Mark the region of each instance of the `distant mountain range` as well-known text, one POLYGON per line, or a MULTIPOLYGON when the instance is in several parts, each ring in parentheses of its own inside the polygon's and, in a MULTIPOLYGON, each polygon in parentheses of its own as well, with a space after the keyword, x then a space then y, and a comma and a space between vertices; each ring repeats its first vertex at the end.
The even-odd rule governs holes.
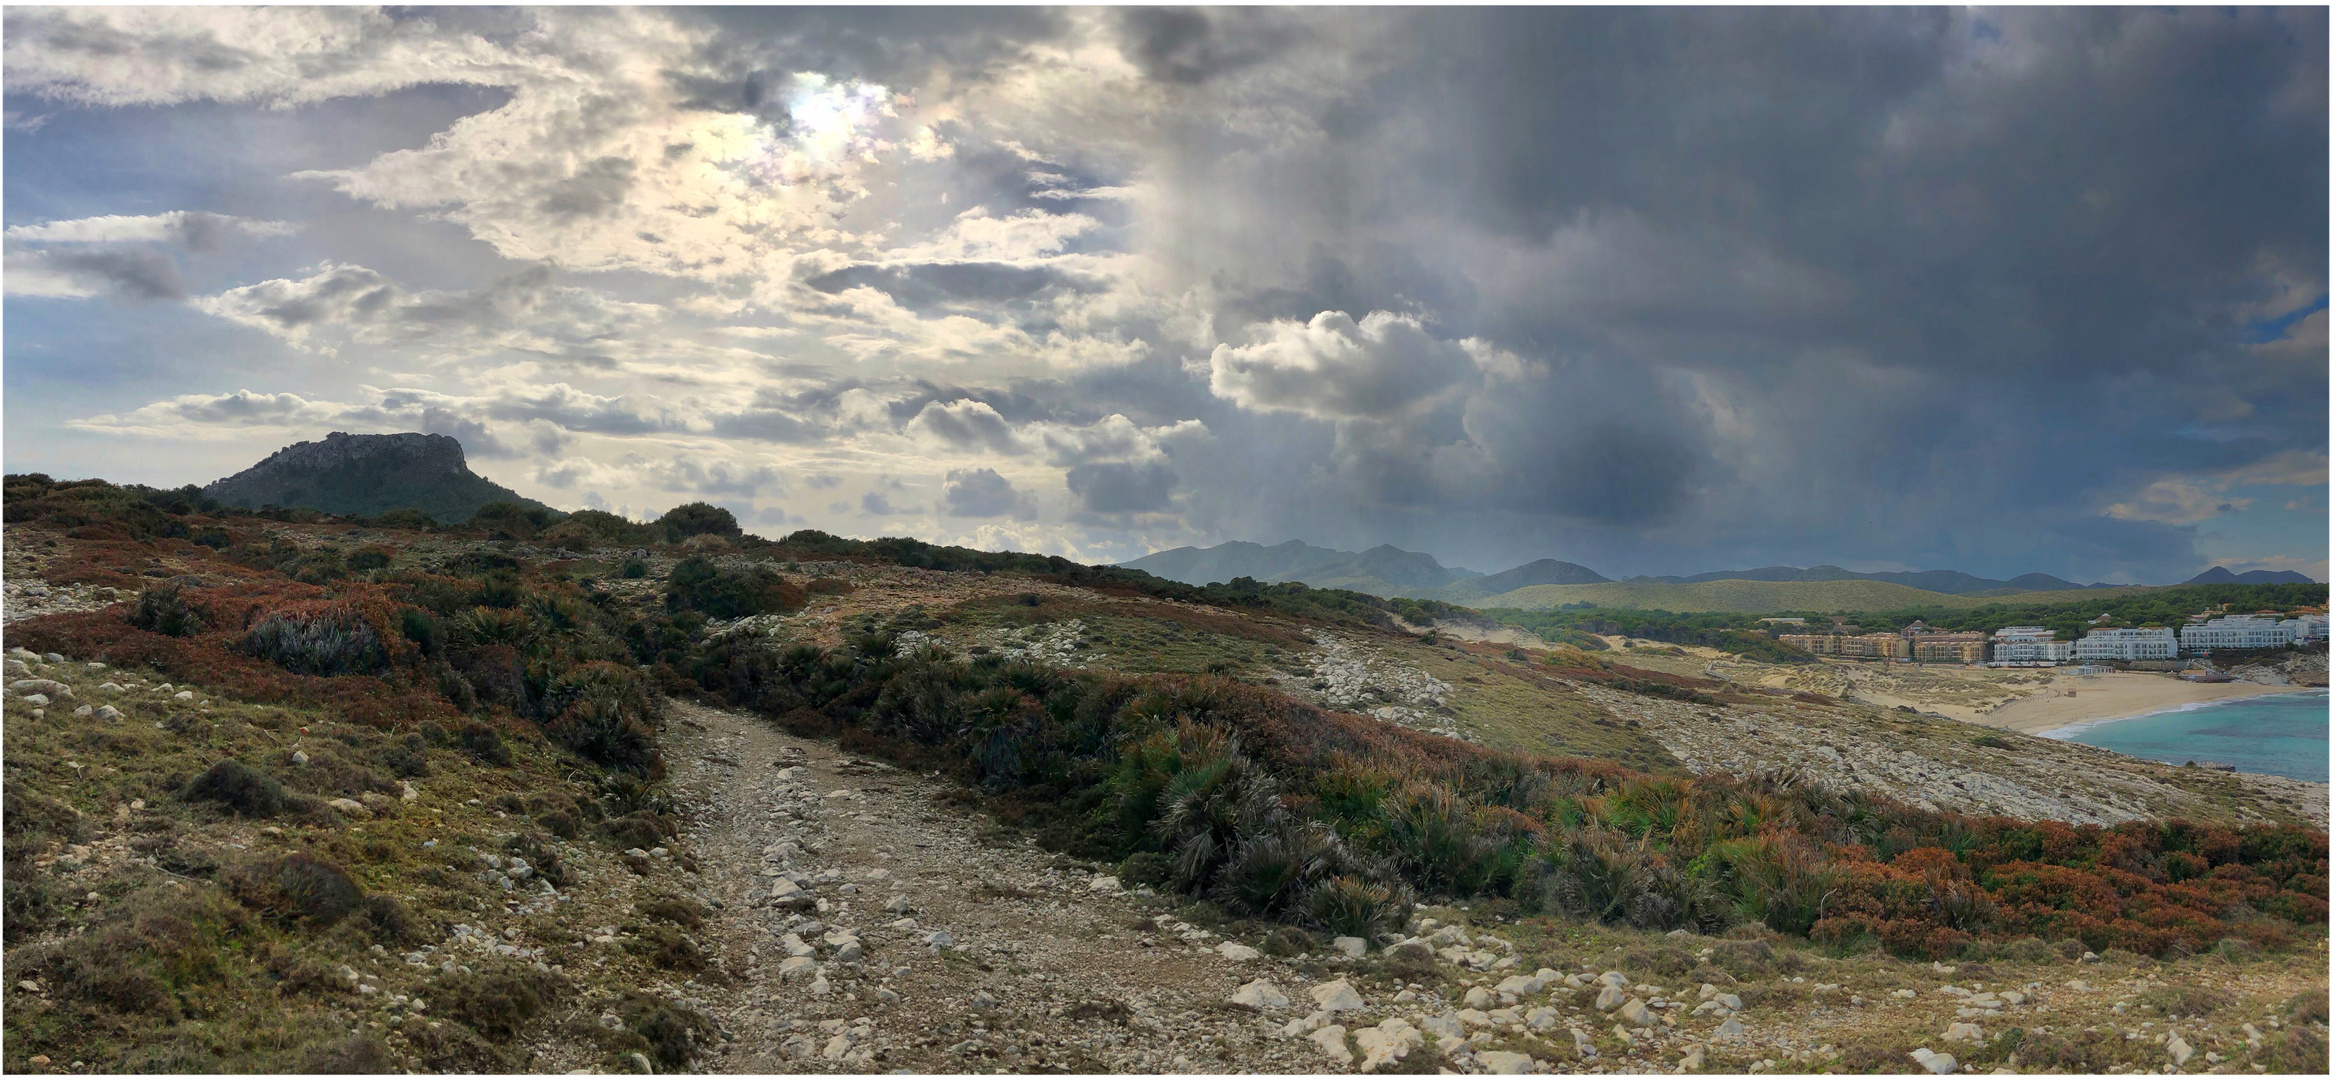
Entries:
POLYGON ((1269 583, 1300 582, 1316 587, 1348 589, 1380 595, 1419 595, 1481 574, 1467 569, 1443 567, 1433 556, 1383 545, 1358 553, 1319 547, 1293 540, 1270 546, 1237 540, 1209 548, 1183 547, 1159 552, 1122 564, 1169 579, 1199 585, 1245 577, 1269 583))
POLYGON ((2313 579, 2293 571, 2276 571, 2256 570, 2237 574, 2221 566, 2215 566, 2188 580, 2183 584, 2257 584, 2312 583, 2313 579))
MULTIPOLYGON (((1637 576, 1619 584, 1583 565, 1546 558, 1491 575, 1442 566, 1433 556, 1384 545, 1355 553, 1292 541, 1270 546, 1236 540, 1211 548, 1184 547, 1161 551, 1120 565, 1199 586, 1246 576, 1263 582, 1300 582, 1317 587, 1346 589, 1390 597, 1413 597, 1465 604, 1540 585, 1689 585, 1719 581, 1786 582, 1880 582, 1933 593, 1970 597, 2127 588, 2107 583, 2080 584, 2047 574, 2032 573, 2001 581, 1950 570, 1857 573, 1830 564, 1807 568, 1776 566, 1678 576, 1637 576)), ((2187 584, 2309 582, 2308 577, 2289 571, 2252 571, 2239 575, 2215 566, 2187 584)))
POLYGON ((511 502, 523 507, 549 509, 469 470, 461 443, 449 436, 417 433, 358 435, 334 432, 321 441, 296 443, 273 454, 252 467, 204 487, 204 494, 233 506, 255 509, 270 505, 288 508, 311 508, 328 513, 371 517, 396 509, 416 509, 446 523, 466 521, 488 502, 511 502))
POLYGON ((1830 564, 1807 568, 1780 566, 1734 571, 1717 571, 1688 576, 1639 577, 1626 580, 1684 584, 1721 580, 1784 581, 1882 581, 1954 596, 1995 592, 2057 591, 2118 587, 2107 583, 2093 583, 2087 586, 2045 574, 2033 573, 2006 580, 1989 579, 1950 570, 1907 572, 1853 572, 1830 564))

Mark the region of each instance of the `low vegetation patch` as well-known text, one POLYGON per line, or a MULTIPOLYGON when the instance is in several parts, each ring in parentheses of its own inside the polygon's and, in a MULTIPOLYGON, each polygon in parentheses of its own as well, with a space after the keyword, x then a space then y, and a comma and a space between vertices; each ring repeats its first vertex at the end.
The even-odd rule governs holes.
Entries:
POLYGON ((1311 707, 1264 688, 1209 677, 1112 677, 985 657, 963 662, 937 650, 900 651, 895 637, 874 632, 837 651, 725 639, 695 655, 687 672, 702 687, 808 734, 840 734, 846 745, 950 770, 1049 842, 1243 913, 1343 929, 1395 920, 1414 894, 1508 898, 1524 906, 1646 929, 1716 931, 1748 921, 1840 950, 1879 946, 1904 957, 1951 959, 1982 943, 2034 937, 2161 955, 2202 952, 2228 936, 2278 946, 2325 922, 2327 855, 2323 833, 2289 827, 2217 829, 2172 822, 2103 828, 1928 812, 1859 792, 1839 793, 1776 779, 1658 778, 1599 762, 1506 753, 1311 707))

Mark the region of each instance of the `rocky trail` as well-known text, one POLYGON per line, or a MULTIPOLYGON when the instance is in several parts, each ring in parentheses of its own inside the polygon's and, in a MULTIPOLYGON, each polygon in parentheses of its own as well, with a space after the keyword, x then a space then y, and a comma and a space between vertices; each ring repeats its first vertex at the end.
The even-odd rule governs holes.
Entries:
POLYGON ((695 1067, 726 1072, 1106 1072, 1314 1071, 1325 1063, 1316 1045, 1277 1037, 1282 1022, 1226 1002, 1242 984, 1268 974, 1293 987, 1301 977, 1287 967, 1156 913, 1164 906, 1034 847, 988 845, 977 836, 982 816, 947 801, 950 783, 849 756, 826 742, 788 737, 748 715, 678 704, 669 736, 675 790, 697 818, 687 838, 698 866, 700 897, 713 909, 700 935, 733 984, 704 990, 702 1001, 727 1036, 695 1067))
MULTIPOLYGON (((2320 969, 2306 956, 2293 963, 2197 972, 2193 978, 2243 1005, 2172 1027, 2122 1021, 2123 1008, 2166 985, 2142 958, 2138 966, 2046 963, 1952 965, 1801 956, 1803 975, 1773 969, 1764 942, 1670 935, 1649 955, 1639 943, 1581 956, 1585 940, 1557 943, 1544 933, 1417 919, 1411 937, 1277 957, 1181 920, 1173 901, 983 827, 986 818, 952 782, 850 755, 827 741, 792 737, 741 713, 675 702, 667 739, 675 791, 693 822, 655 875, 692 863, 689 886, 709 912, 696 936, 720 971, 673 989, 717 1023, 690 1071, 752 1073, 1598 1072, 1784 1071, 1828 1065, 1889 1072, 1946 1072, 2008 1025, 2106 1034, 2147 1070, 2209 1053, 2211 1072, 2256 1072, 2252 1054, 2292 993, 2320 993, 2320 969)), ((553 1043, 534 1061, 542 1072, 590 1065, 553 1043)))

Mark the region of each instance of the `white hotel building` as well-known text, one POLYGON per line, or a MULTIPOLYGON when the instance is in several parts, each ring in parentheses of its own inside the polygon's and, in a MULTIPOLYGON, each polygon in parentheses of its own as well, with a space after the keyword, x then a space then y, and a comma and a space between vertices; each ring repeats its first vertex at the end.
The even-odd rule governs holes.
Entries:
POLYGON ((2268 649, 2306 642, 2322 635, 2322 623, 2314 617, 2290 620, 2250 615, 2231 615, 2198 624, 2190 624, 2180 631, 2181 647, 2190 653, 2214 649, 2268 649))
POLYGON ((2074 643, 2055 640, 2055 631, 2040 627, 2004 627, 1993 634, 1991 644, 1992 666, 2053 666, 2072 658, 2074 643))
POLYGON ((2074 644, 2073 658, 2081 661, 2104 660, 2138 661, 2175 659, 2179 651, 2179 643, 2172 630, 2165 628, 2115 628, 2092 630, 2074 644))

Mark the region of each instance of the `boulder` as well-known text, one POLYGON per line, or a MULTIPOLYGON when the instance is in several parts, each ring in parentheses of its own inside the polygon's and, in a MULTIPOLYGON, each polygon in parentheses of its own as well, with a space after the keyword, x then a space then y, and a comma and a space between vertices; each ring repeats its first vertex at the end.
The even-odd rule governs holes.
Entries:
POLYGON ((342 814, 354 817, 369 818, 373 816, 371 812, 363 803, 346 798, 336 798, 329 801, 327 805, 334 810, 342 814))
POLYGON ((1353 1039, 1363 1053, 1362 1072, 1372 1072, 1401 1060, 1411 1051, 1423 1043, 1424 1033, 1400 1018, 1390 1018, 1372 1028, 1364 1028, 1353 1032, 1353 1039))
POLYGON ((1421 939, 1409 938, 1395 944, 1386 949, 1389 958, 1400 960, 1429 962, 1435 958, 1433 948, 1421 939))
POLYGON ((1463 998, 1465 1006, 1470 1009, 1485 1010, 1494 1006, 1497 1002, 1492 992, 1480 986, 1476 986, 1468 989, 1463 998))
POLYGON ((1638 998, 1630 997, 1618 1010, 1618 1017, 1629 1026, 1639 1028, 1657 1026, 1660 1017, 1650 1011, 1645 1002, 1638 998))
POLYGON ((799 885, 786 877, 772 879, 767 897, 769 903, 775 906, 799 908, 814 907, 815 899, 799 885))
POLYGON ((1338 936, 1333 939, 1332 945, 1335 950, 1351 958, 1360 958, 1365 956, 1368 947, 1367 942, 1364 938, 1349 936, 1338 936))
POLYGON ((1603 986, 1594 1000, 1595 1007, 1600 1011, 1609 1012, 1617 1008, 1627 999, 1627 995, 1617 986, 1607 985, 1603 986))
POLYGON ((1739 1038, 1745 1036, 1745 1028, 1737 1018, 1729 1017, 1712 1032, 1716 1037, 1725 1038, 1739 1038))
POLYGON ((1277 1010, 1289 1007, 1290 999, 1286 993, 1269 980, 1257 979, 1241 986, 1230 997, 1231 1003, 1261 1010, 1277 1010))
POLYGON ((815 974, 817 970, 817 962, 809 955, 794 955, 782 962, 779 968, 780 982, 790 982, 797 978, 815 974))
POLYGON ((1524 1017, 1524 1021, 1533 1031, 1552 1031, 1560 1022, 1560 1015, 1555 1009, 1543 1006, 1530 1010, 1524 1017))
POLYGON ((1234 962, 1249 962, 1259 959, 1262 955, 1259 950, 1236 942, 1224 941, 1217 946, 1216 951, 1227 960, 1234 962))
POLYGON ((1947 1075, 1957 1071, 1958 1063, 1953 1055, 1946 1053, 1937 1053, 1923 1046, 1910 1052, 1910 1056, 1928 1072, 1935 1075, 1947 1075))
POLYGON ((2173 1034, 2164 1046, 2174 1065, 2183 1067, 2194 1054, 2194 1049, 2179 1035, 2173 1034))
POLYGON ((1340 979, 1313 988, 1310 995, 1323 1011, 1334 1013, 1359 1010, 1365 1007, 1365 1002, 1347 979, 1340 979))
POLYGON ((1354 1059, 1346 1043, 1346 1029, 1340 1025, 1329 1025, 1313 1032, 1308 1036, 1318 1046, 1338 1065, 1350 1065, 1354 1059))
POLYGON ((1941 1040, 1949 1042, 1981 1042, 1985 1039, 1981 1027, 1972 1023, 1953 1023, 1947 1027, 1941 1035, 1941 1040))
POLYGON ((1417 1021, 1417 1026, 1425 1033, 1453 1040, 1462 1040, 1467 1036, 1467 1029, 1456 1014, 1444 1014, 1439 1016, 1425 1017, 1417 1021))
POLYGON ((1679 1062, 1680 1069, 1688 1072, 1704 1068, 1705 1060, 1704 1047, 1696 1044, 1688 1048, 1679 1062))
POLYGON ((1484 1050, 1476 1052, 1474 1056, 1478 1071, 1494 1074, 1516 1075, 1533 1072, 1537 1063, 1527 1054, 1509 1051, 1484 1050))
POLYGON ((1496 993, 1522 997, 1537 994, 1544 988, 1546 981, 1535 976, 1508 976, 1496 985, 1496 993))

